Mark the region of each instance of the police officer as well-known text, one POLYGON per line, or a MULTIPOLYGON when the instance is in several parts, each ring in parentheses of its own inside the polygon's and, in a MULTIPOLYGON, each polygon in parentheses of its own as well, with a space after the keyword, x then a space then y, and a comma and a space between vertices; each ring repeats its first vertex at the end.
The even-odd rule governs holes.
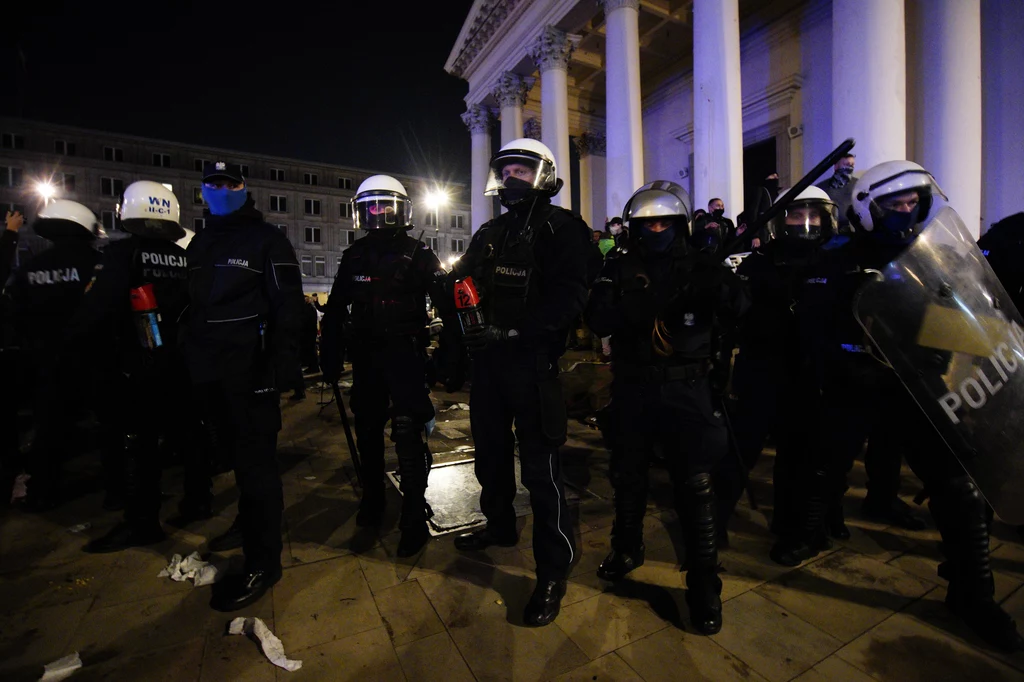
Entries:
MULTIPOLYGON (((823 190, 809 186, 766 225, 767 244, 744 259, 737 269, 738 276, 747 283, 753 302, 741 329, 732 386, 738 398, 734 421, 736 444, 745 469, 754 467, 767 435, 773 432, 776 443, 772 529, 779 537, 805 539, 802 523, 804 497, 798 494, 811 484, 812 460, 818 456, 819 441, 817 429, 821 418, 818 408, 819 371, 805 350, 820 342, 820 327, 815 316, 821 306, 814 302, 823 296, 826 278, 820 275, 825 254, 822 248, 837 233, 837 207, 823 190)), ((743 471, 728 457, 716 475, 723 496, 722 519, 730 517, 743 490, 743 471)), ((813 538, 806 541, 831 546, 823 534, 823 492, 814 499, 817 512, 813 517, 813 538)))
POLYGON ((0 510, 6 508, 10 500, 13 483, 20 472, 21 464, 18 441, 18 426, 17 421, 18 399, 21 393, 18 379, 21 373, 14 336, 10 299, 3 291, 13 268, 18 239, 18 233, 24 222, 24 218, 20 212, 7 211, 5 228, 0 234, 0 374, 9 388, 0 393, 0 510))
POLYGON ((282 231, 265 222, 253 203, 238 165, 219 161, 204 164, 202 194, 209 211, 204 230, 198 233, 188 246, 190 308, 185 333, 186 359, 197 396, 203 401, 204 419, 221 414, 224 420, 216 429, 223 447, 231 448, 239 497, 239 514, 245 558, 245 570, 218 583, 210 606, 221 611, 237 610, 259 599, 281 576, 283 489, 276 459, 277 434, 281 427, 279 392, 295 388, 301 380, 297 341, 302 322, 303 306, 300 270, 293 249, 282 231))
POLYGON ((484 224, 474 235, 466 254, 453 266, 452 280, 472 276, 479 289, 486 323, 467 330, 463 339, 473 355, 471 403, 471 426, 476 448, 475 473, 482 487, 480 504, 488 526, 455 539, 458 550, 481 550, 491 545, 514 546, 518 539, 513 501, 516 493, 514 450, 518 439, 522 483, 530 492, 534 521, 533 547, 539 581, 523 615, 527 625, 547 625, 557 617, 571 561, 576 558, 576 544, 566 504, 558 448, 566 439, 567 418, 558 378, 558 358, 564 353, 566 333, 585 307, 588 264, 593 252, 589 227, 575 215, 550 203, 564 185, 558 176, 551 150, 536 140, 524 138, 507 143, 492 157, 485 195, 496 195, 508 212, 484 224))
POLYGON ((850 153, 835 163, 833 176, 820 183, 816 186, 826 192, 829 197, 837 206, 839 214, 838 228, 841 234, 848 234, 850 230, 849 210, 851 206, 853 190, 856 180, 853 175, 855 170, 856 160, 856 154, 850 153))
POLYGON ((351 402, 362 465, 363 495, 356 521, 360 527, 379 525, 385 506, 383 429, 389 418, 400 469, 403 500, 400 522, 401 536, 397 552, 400 557, 414 556, 429 539, 425 494, 431 458, 424 442, 424 425, 435 417, 426 381, 427 358, 425 348, 429 341, 426 295, 440 307, 450 298, 445 295, 445 274, 435 254, 422 242, 406 234, 413 224, 412 203, 403 185, 391 176, 377 175, 364 180, 353 199, 354 226, 369 233, 344 251, 322 322, 321 362, 326 383, 336 382, 341 374, 343 346, 354 368, 351 402))
MULTIPOLYGON (((107 244, 80 306, 68 325, 66 335, 69 346, 93 345, 97 352, 112 353, 119 360, 119 370, 108 378, 118 384, 108 393, 118 401, 110 410, 118 416, 117 428, 124 440, 127 492, 124 522, 86 546, 86 552, 104 553, 159 542, 165 538, 159 522, 161 460, 158 450, 160 435, 172 439, 176 433, 195 431, 190 413, 190 386, 177 343, 177 323, 187 305, 187 267, 184 250, 173 243, 185 234, 179 224, 180 210, 175 194, 159 183, 141 180, 126 187, 117 210, 121 228, 131 236, 107 244)), ((209 507, 209 489, 192 493, 209 507)))
POLYGON ((23 505, 28 511, 44 511, 59 504, 58 480, 61 460, 70 446, 71 414, 82 402, 82 363, 72 359, 73 350, 64 344, 64 327, 78 307, 100 255, 96 248, 96 239, 104 233, 93 212, 77 202, 56 199, 43 207, 33 227, 36 234, 52 242, 53 246, 32 259, 19 270, 11 286, 16 325, 23 340, 25 359, 32 371, 34 426, 35 436, 27 464, 30 477, 23 505))
POLYGON ((643 517, 646 510, 649 462, 655 442, 660 440, 672 475, 677 512, 685 529, 687 569, 687 601, 694 626, 703 634, 714 634, 722 628, 721 581, 717 575, 716 516, 711 470, 727 450, 727 432, 721 408, 737 323, 749 304, 741 282, 722 261, 722 231, 716 227, 691 231, 689 196, 675 182, 655 181, 637 189, 622 211, 630 233, 630 248, 607 262, 592 291, 585 318, 597 334, 611 335, 613 366, 612 390, 618 447, 613 446, 612 481, 615 488, 615 520, 612 532, 612 550, 598 570, 599 577, 617 581, 644 562, 643 517))
POLYGON ((871 168, 858 180, 854 188, 851 221, 858 234, 842 261, 842 268, 829 284, 834 298, 820 311, 829 343, 821 346, 826 377, 821 390, 826 422, 841 410, 857 407, 870 418, 872 443, 902 452, 930 496, 929 507, 942 538, 941 548, 946 558, 938 573, 949 581, 945 604, 982 638, 995 646, 1012 652, 1024 648, 1024 643, 1012 619, 993 598, 994 586, 989 555, 989 527, 986 504, 977 487, 891 369, 883 364, 852 314, 854 296, 865 281, 901 255, 937 213, 946 206, 946 198, 931 175, 919 165, 908 161, 890 161, 871 168), (856 354, 874 356, 854 365, 841 359, 852 354, 843 346, 864 348, 856 354))

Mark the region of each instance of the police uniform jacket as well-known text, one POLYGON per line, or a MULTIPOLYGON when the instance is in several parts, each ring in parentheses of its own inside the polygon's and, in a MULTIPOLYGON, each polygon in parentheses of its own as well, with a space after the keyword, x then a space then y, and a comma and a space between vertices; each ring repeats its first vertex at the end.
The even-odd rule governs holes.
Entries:
POLYGON ((293 388, 301 379, 298 343, 304 311, 300 269, 291 244, 279 229, 265 222, 250 198, 242 208, 228 215, 207 215, 205 228, 192 239, 187 250, 190 306, 186 316, 185 353, 193 383, 208 382, 253 371, 260 363, 267 362, 273 368, 277 389, 293 388))

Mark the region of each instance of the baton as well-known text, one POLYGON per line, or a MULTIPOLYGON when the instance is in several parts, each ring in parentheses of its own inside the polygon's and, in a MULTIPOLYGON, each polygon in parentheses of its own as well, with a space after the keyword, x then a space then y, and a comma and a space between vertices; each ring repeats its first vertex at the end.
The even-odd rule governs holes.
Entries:
POLYGON ((353 461, 358 484, 362 487, 363 483, 361 475, 361 463, 359 455, 349 422, 345 406, 339 386, 337 381, 332 382, 332 389, 337 403, 342 424, 353 461))
MULTIPOLYGON (((756 218, 754 222, 744 234, 748 232, 755 235, 772 219, 781 213, 797 196, 811 185, 815 179, 822 175, 826 170, 847 155, 850 150, 855 146, 855 138, 848 138, 790 188, 787 192, 770 206, 766 211, 756 218)), ((743 240, 743 235, 739 235, 729 242, 725 253, 731 253, 743 240)))
POLYGON ((750 477, 750 472, 742 458, 731 422, 724 397, 721 401, 721 407, 730 444, 730 449, 734 454, 740 470, 744 477, 744 486, 749 504, 752 510, 759 510, 757 505, 750 477))

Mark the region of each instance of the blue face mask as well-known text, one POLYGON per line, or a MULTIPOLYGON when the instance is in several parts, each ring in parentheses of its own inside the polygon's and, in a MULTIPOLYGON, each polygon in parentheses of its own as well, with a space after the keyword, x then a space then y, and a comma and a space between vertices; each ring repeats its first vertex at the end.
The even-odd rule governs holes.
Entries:
POLYGON ((235 212, 245 204, 247 197, 247 192, 245 188, 238 190, 232 190, 227 188, 215 189, 209 188, 204 185, 201 190, 202 196, 212 215, 226 215, 235 212))
POLYGON ((645 227, 643 231, 642 241, 645 246, 652 251, 657 252, 664 252, 670 247, 674 240, 675 236, 675 227, 671 226, 660 232, 654 232, 645 227))

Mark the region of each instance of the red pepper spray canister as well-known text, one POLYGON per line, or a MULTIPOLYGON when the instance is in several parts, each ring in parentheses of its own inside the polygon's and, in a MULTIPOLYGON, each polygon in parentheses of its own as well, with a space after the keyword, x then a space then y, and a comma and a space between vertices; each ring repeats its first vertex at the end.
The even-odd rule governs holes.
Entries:
POLYGON ((158 348, 163 345, 159 327, 161 319, 152 283, 148 283, 130 290, 130 300, 139 340, 143 347, 150 350, 158 348))
POLYGON ((480 326, 485 323, 478 293, 471 277, 467 277, 455 283, 454 291, 455 303, 460 323, 464 334, 471 329, 480 326))

